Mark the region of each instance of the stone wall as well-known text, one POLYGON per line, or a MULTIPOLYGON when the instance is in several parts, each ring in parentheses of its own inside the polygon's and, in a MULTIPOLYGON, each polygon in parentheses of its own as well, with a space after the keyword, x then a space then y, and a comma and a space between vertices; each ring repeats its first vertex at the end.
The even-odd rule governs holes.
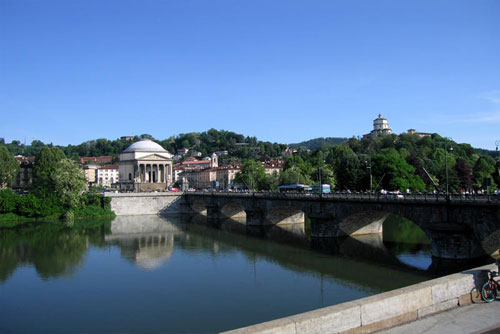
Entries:
POLYGON ((470 270, 372 296, 292 316, 226 332, 224 334, 268 333, 281 334, 348 333, 370 333, 415 320, 428 315, 475 302, 480 302, 480 290, 482 283, 486 282, 488 270, 496 269, 495 265, 488 265, 470 270))
POLYGON ((111 197, 111 209, 117 216, 126 215, 153 215, 171 213, 182 213, 183 209, 182 203, 183 203, 182 193, 122 193, 112 194, 106 193, 105 197, 111 197))

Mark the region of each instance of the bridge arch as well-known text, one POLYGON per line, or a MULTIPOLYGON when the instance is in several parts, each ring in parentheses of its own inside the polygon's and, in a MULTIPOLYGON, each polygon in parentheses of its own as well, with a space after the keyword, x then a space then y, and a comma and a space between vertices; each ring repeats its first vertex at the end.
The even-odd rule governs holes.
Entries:
POLYGON ((305 224, 305 212, 298 208, 294 206, 274 206, 266 212, 265 221, 269 224, 274 225, 297 224, 305 224))
POLYGON ((203 215, 207 215, 207 203, 202 199, 194 199, 189 203, 190 205, 191 210, 195 213, 203 215))
POLYGON ((223 217, 235 219, 245 219, 246 217, 245 207, 242 204, 238 203, 228 203, 223 206, 220 210, 221 216, 223 217))

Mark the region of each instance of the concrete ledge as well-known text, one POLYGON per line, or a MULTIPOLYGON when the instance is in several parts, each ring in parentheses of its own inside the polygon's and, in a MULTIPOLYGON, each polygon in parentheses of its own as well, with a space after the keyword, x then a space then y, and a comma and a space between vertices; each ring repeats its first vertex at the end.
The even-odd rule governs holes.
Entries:
POLYGON ((338 333, 352 328, 361 326, 361 306, 357 303, 351 302, 347 302, 342 304, 332 306, 290 317, 290 319, 294 321, 296 328, 296 333, 299 334, 327 333, 338 333))
POLYGON ((248 333, 273 334, 289 334, 342 333, 347 334, 370 333, 412 321, 442 311, 476 302, 478 297, 478 290, 487 277, 486 272, 497 268, 493 265, 488 265, 470 270, 372 296, 296 315, 230 331, 224 332, 224 334, 244 334, 248 333))

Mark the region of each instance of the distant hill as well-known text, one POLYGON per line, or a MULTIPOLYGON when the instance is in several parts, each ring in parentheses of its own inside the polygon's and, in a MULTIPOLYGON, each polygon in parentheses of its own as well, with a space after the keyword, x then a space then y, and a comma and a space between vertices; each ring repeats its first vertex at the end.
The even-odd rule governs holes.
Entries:
MULTIPOLYGON (((121 139, 110 140, 103 138, 87 141, 78 145, 57 146, 62 149, 66 156, 76 160, 82 157, 113 156, 116 160, 121 152, 132 143, 141 139, 150 139, 155 141, 168 151, 175 154, 182 148, 187 148, 191 152, 195 152, 204 157, 209 156, 211 153, 219 151, 227 151, 226 155, 240 160, 249 158, 256 159, 274 159, 279 157, 287 145, 258 140, 256 137, 251 137, 229 131, 212 129, 207 130, 209 131, 185 133, 159 140, 148 134, 143 134, 139 136, 122 137, 121 139)), ((33 157, 45 146, 52 146, 52 144, 45 144, 38 140, 34 140, 30 145, 26 145, 15 139, 10 143, 5 143, 4 139, 0 137, 0 146, 5 146, 14 155, 21 155, 33 157)))
POLYGON ((348 138, 332 137, 321 137, 317 138, 302 142, 288 145, 292 148, 306 148, 312 150, 318 149, 319 148, 325 145, 326 146, 332 146, 337 145, 348 140, 348 138))

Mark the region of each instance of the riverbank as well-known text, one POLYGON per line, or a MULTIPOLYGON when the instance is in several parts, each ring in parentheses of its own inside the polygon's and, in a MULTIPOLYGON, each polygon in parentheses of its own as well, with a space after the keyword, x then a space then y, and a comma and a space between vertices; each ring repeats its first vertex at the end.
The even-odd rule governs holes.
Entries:
POLYGON ((63 205, 58 197, 54 195, 37 195, 33 194, 21 195, 16 194, 8 189, 0 190, 0 228, 12 228, 26 224, 42 221, 55 221, 59 220, 74 221, 75 219, 94 218, 114 218, 115 214, 111 209, 110 204, 111 200, 95 193, 86 193, 79 196, 76 204, 69 208, 63 205))
MULTIPOLYGON (((0 229, 21 227, 27 225, 39 222, 54 222, 52 221, 63 222, 64 220, 64 215, 60 214, 50 215, 52 216, 36 217, 28 217, 17 215, 13 213, 9 213, 5 214, 0 214, 0 229)), ((98 207, 86 207, 75 211, 73 221, 82 221, 90 219, 104 219, 111 220, 117 216, 111 211, 98 207)))
POLYGON ((225 332, 223 334, 270 333, 289 333, 293 334, 306 333, 371 333, 423 318, 429 315, 481 301, 480 292, 481 285, 486 281, 488 271, 496 268, 493 264, 480 267, 446 276, 388 292, 300 314, 225 332))

